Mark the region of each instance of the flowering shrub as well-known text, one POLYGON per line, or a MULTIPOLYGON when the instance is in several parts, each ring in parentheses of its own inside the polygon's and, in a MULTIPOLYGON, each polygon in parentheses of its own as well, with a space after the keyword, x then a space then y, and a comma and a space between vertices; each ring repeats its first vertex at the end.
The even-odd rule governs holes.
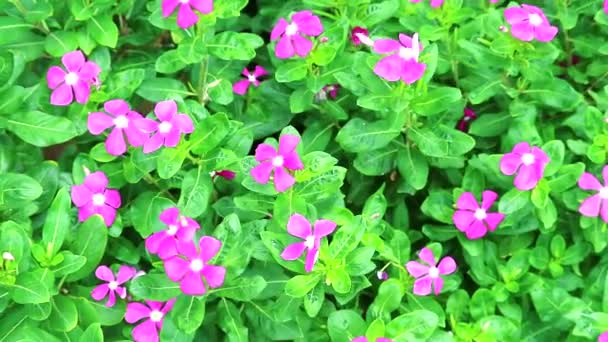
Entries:
POLYGON ((0 341, 331 341, 335 342, 496 341, 608 341, 608 0, 283 0, 0 0, 0 341))

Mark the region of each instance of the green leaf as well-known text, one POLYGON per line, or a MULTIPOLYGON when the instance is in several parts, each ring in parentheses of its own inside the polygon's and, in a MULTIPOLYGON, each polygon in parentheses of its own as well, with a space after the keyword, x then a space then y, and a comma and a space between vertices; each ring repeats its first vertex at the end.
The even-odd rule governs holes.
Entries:
POLYGON ((86 262, 84 266, 77 271, 65 277, 67 281, 74 281, 82 279, 90 275, 96 269, 104 254, 107 242, 108 229, 100 215, 94 215, 89 218, 76 230, 76 234, 71 244, 70 249, 75 255, 80 255, 86 257, 86 262))
POLYGON ((154 102, 158 102, 173 98, 176 95, 181 97, 185 97, 195 95, 195 94, 188 91, 182 82, 176 79, 168 78, 155 78, 144 80, 141 85, 137 90, 136 93, 145 99, 154 102))
POLYGON ((174 176, 180 169, 185 159, 188 154, 188 150, 182 145, 180 145, 174 148, 164 148, 160 153, 157 159, 157 169, 159 177, 163 179, 168 179, 174 176))
POLYGON ((285 293, 290 296, 298 298, 303 297, 313 289, 321 279, 321 275, 317 273, 312 273, 314 274, 300 275, 296 276, 292 278, 286 283, 285 288, 285 293))
POLYGON ((26 142, 35 146, 44 147, 59 144, 67 141, 79 135, 74 125, 71 121, 65 118, 48 114, 38 111, 28 111, 30 112, 18 113, 13 115, 9 118, 5 120, 8 129, 26 142))
POLYGON ((442 125, 433 130, 426 128, 417 129, 413 127, 408 130, 408 138, 415 142, 417 146, 424 155, 432 157, 442 157, 462 155, 471 150, 475 145, 475 140, 467 134, 455 129, 442 125))
POLYGON ((113 21, 112 16, 108 15, 99 15, 97 16, 92 16, 88 19, 87 23, 87 27, 88 31, 91 35, 99 44, 113 48, 115 48, 117 44, 118 38, 118 29, 116 25, 113 21))
POLYGON ((0 206, 4 206, 10 208, 15 208, 23 206, 28 202, 30 202, 41 196, 43 190, 39 183, 31 177, 21 174, 6 173, 0 177, 0 206))
POLYGON ((331 283, 332 287, 337 293, 341 294, 345 294, 350 292, 352 284, 351 278, 344 268, 330 268, 327 273, 327 280, 331 283))
POLYGON ((549 142, 548 142, 542 146, 542 150, 547 154, 550 160, 545 169, 544 173, 544 177, 549 177, 556 173, 561 167, 563 163, 565 152, 565 146, 563 142, 559 140, 554 140, 549 142))
POLYGON ((240 312, 234 304, 226 299, 222 299, 219 303, 217 312, 219 320, 218 324, 222 330, 226 333, 226 337, 227 341, 236 342, 249 342, 249 332, 242 320, 240 312))
POLYGON ((529 89, 525 90, 524 93, 534 100, 546 106, 567 111, 573 109, 583 100, 581 95, 566 81, 555 77, 550 78, 546 78, 541 81, 535 82, 531 84, 529 89))
POLYGON ((131 205, 129 213, 134 227, 141 237, 145 238, 154 232, 156 232, 167 229, 166 228, 165 224, 158 219, 162 211, 175 206, 173 202, 167 198, 163 197, 161 193, 145 192, 137 197, 131 205))
POLYGON ((253 59, 256 55, 255 50, 263 45, 264 43, 263 39, 256 34, 248 33, 239 33, 230 31, 226 31, 215 35, 207 45, 210 53, 223 60, 241 60, 248 61, 253 59))
POLYGON ((51 269, 54 273, 56 277, 62 277, 73 273, 77 271, 82 268, 85 264, 87 259, 84 256, 76 255, 69 251, 63 251, 59 254, 61 254, 63 258, 62 262, 57 265, 54 265, 51 269))
POLYGON ((187 60, 176 50, 170 50, 163 53, 156 59, 155 66, 155 70, 160 73, 169 74, 174 73, 184 68, 189 64, 187 60))
POLYGON ((469 303, 469 308, 471 315, 473 319, 478 320, 484 317, 490 316, 494 314, 496 303, 493 293, 487 289, 482 288, 475 291, 469 303))
POLYGON ((61 31, 56 31, 48 34, 45 41, 45 50, 52 56, 56 57, 60 57, 69 52, 76 50, 78 46, 78 39, 77 34, 73 32, 61 31))
POLYGON ((15 284, 11 285, 11 289, 10 294, 12 299, 19 304, 32 304, 45 303, 50 301, 54 285, 54 276, 52 272, 47 269, 41 269, 39 268, 32 271, 21 273, 17 276, 17 280, 15 284))
POLYGON ((202 324, 205 314, 205 299, 193 296, 179 295, 170 314, 173 318, 174 322, 179 329, 189 334, 195 332, 202 324))
POLYGON ((354 337, 365 335, 366 326, 365 322, 357 312, 350 310, 342 310, 338 311, 334 311, 329 315, 327 323, 327 329, 332 342, 345 342, 350 341, 354 337))
POLYGON ((400 306, 404 293, 404 288, 397 279, 389 279, 381 283, 377 294, 368 310, 368 315, 372 318, 391 318, 390 314, 400 306))
POLYGON ((209 117, 208 117, 201 121, 196 125, 194 133, 191 135, 190 140, 189 149, 199 155, 205 154, 216 148, 220 143, 229 133, 229 120, 225 113, 217 113, 209 117))
POLYGON ((392 338, 395 342, 418 341, 426 341, 434 332, 439 322, 438 316, 433 312, 425 310, 416 310, 397 317, 386 325, 386 334, 393 337, 392 338))
POLYGON ((184 215, 191 217, 198 217, 207 210, 213 189, 213 185, 211 177, 208 173, 203 172, 203 167, 199 166, 197 169, 191 170, 186 174, 182 183, 182 187, 178 205, 184 215))
POLYGON ((325 301, 325 284, 319 282, 315 288, 311 291, 306 294, 304 298, 304 306, 305 310, 309 317, 313 318, 317 316, 323 305, 325 301))
POLYGON ((531 202, 529 200, 530 196, 530 192, 526 191, 521 191, 515 188, 511 189, 499 199, 499 212, 506 214, 510 214, 515 212, 521 209, 525 206, 531 202))
POLYGON ((76 327, 78 319, 78 315, 76 306, 72 299, 62 295, 54 296, 51 302, 52 308, 51 314, 49 318, 50 328, 55 331, 66 332, 70 331, 76 327))
POLYGON ((103 332, 99 323, 96 323, 89 325, 83 333, 78 340, 78 342, 102 342, 104 341, 104 337, 103 332))
POLYGON ((468 132, 472 135, 483 137, 490 137, 499 136, 505 132, 508 128, 510 124, 511 120, 511 116, 506 114, 485 114, 479 116, 478 118, 473 121, 468 132))
POLYGON ((417 190, 423 189, 428 180, 429 168, 428 162, 424 156, 420 152, 417 148, 408 145, 406 148, 399 149, 397 160, 397 167, 401 175, 411 187, 417 190))
POLYGON ((46 220, 42 230, 42 242, 47 244, 47 256, 52 257, 59 251, 68 232, 70 227, 70 216, 71 212, 70 208, 71 200, 66 188, 61 188, 55 198, 48 211, 46 220))
POLYGON ((130 293, 135 296, 142 299, 158 301, 166 301, 178 296, 181 292, 179 283, 172 282, 164 273, 160 274, 150 273, 136 278, 130 281, 129 286, 130 293))
POLYGON ((344 257, 358 246, 362 238, 365 231, 361 217, 357 217, 347 224, 337 229, 333 235, 331 243, 329 247, 329 254, 332 259, 339 259, 344 257))
POLYGON ((458 104, 462 98, 462 94, 458 88, 446 87, 438 87, 429 91, 425 94, 414 98, 411 104, 415 112, 423 116, 431 116, 451 109, 458 104))
MULTIPOLYGON (((375 150, 386 146, 395 138, 401 134, 401 127, 403 124, 404 119, 398 119, 394 121, 382 120, 371 123, 358 118, 354 118, 347 123, 338 133, 336 140, 341 146, 345 150, 349 152, 362 152, 375 150)), ((402 116, 395 116, 397 118, 402 116)))
POLYGON ((432 191, 422 204, 421 209, 424 214, 433 218, 441 222, 448 224, 452 224, 452 218, 454 211, 453 207, 453 202, 452 198, 450 194, 444 191, 432 191))
POLYGON ((252 277, 239 277, 225 284, 220 288, 209 291, 218 296, 224 297, 240 301, 250 301, 258 297, 266 287, 267 283, 262 276, 257 275, 252 277))
POLYGON ((308 72, 308 66, 303 58, 298 60, 290 61, 280 65, 276 72, 275 76, 277 81, 283 83, 296 81, 301 80, 305 78, 308 72))

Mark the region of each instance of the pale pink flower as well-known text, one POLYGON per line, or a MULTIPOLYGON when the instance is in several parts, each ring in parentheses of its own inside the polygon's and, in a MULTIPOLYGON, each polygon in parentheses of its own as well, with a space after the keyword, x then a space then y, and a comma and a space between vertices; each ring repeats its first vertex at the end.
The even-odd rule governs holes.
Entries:
POLYGON ((549 42, 558 34, 558 28, 550 24, 542 9, 532 5, 522 4, 521 7, 517 6, 508 8, 504 11, 504 15, 508 23, 511 24, 511 32, 514 37, 523 41, 530 41, 535 38, 542 42, 549 42))
POLYGON ((276 46, 275 53, 276 57, 283 59, 292 57, 296 54, 302 57, 307 57, 313 46, 313 42, 303 36, 320 36, 323 32, 323 27, 319 18, 310 11, 306 10, 293 14, 291 23, 287 22, 284 18, 280 18, 278 22, 271 32, 271 40, 280 39, 276 46))
POLYGON ((81 51, 77 50, 65 54, 62 58, 62 64, 66 67, 67 73, 61 68, 57 66, 51 67, 47 73, 47 83, 49 88, 53 90, 50 100, 51 105, 64 106, 71 104, 75 97, 77 102, 81 104, 86 104, 90 95, 90 85, 98 85, 98 76, 101 71, 99 67, 96 63, 90 61, 86 61, 85 57, 81 51))
POLYGON ((94 300, 99 301, 103 300, 107 295, 108 299, 106 303, 106 307, 113 307, 116 299, 116 294, 124 300, 127 296, 127 291, 123 284, 132 279, 136 273, 136 269, 126 265, 121 265, 116 278, 115 278, 114 274, 110 268, 104 265, 100 265, 96 270, 95 274, 97 278, 107 282, 104 284, 99 285, 92 290, 91 295, 94 300))
POLYGON ((164 210, 160 215, 159 220, 167 225, 167 230, 156 232, 146 238, 145 243, 146 249, 151 253, 158 254, 159 258, 163 260, 178 254, 177 249, 177 242, 182 241, 187 242, 191 241, 194 236, 196 231, 200 228, 199 224, 191 218, 179 215, 179 209, 175 207, 164 210))
POLYGON ((390 55, 384 57, 378 62, 374 68, 374 73, 388 81, 396 81, 401 80, 408 84, 412 84, 423 76, 426 69, 426 64, 418 62, 421 49, 418 39, 418 35, 416 32, 412 38, 403 34, 399 34, 399 41, 391 39, 379 39, 374 42, 373 50, 377 53, 390 55))
POLYGON ((257 88, 260 84, 259 78, 268 74, 266 70, 260 65, 256 66, 252 74, 247 68, 243 68, 242 75, 247 78, 236 82, 233 86, 233 91, 240 95, 244 95, 248 90, 250 85, 254 85, 257 88))
POLYGON ((336 227, 336 223, 329 220, 317 220, 314 224, 314 229, 305 217, 296 213, 291 216, 288 222, 287 227, 288 233, 305 241, 290 244, 284 249, 281 256, 284 260, 294 260, 299 258, 306 249, 307 252, 305 266, 305 272, 311 272, 318 258, 320 246, 320 240, 334 231, 336 227))
POLYGON ((108 184, 108 180, 104 172, 99 171, 88 174, 85 178, 84 183, 72 186, 71 193, 72 202, 79 208, 79 221, 83 222, 91 216, 97 214, 102 216, 105 223, 108 227, 112 225, 116 216, 116 211, 121 205, 121 199, 119 191, 114 189, 107 189, 108 184))
POLYGON ((162 16, 166 18, 170 16, 175 10, 179 6, 177 17, 177 23, 179 27, 185 29, 197 23, 199 19, 198 15, 193 10, 193 8, 203 14, 210 14, 213 10, 213 0, 163 0, 161 5, 162 9, 162 16))
POLYGON ((608 165, 605 165, 602 171, 602 175, 604 183, 603 186, 595 176, 587 172, 583 173, 578 182, 579 187, 584 190, 593 190, 598 192, 584 200, 579 208, 579 212, 584 216, 593 217, 601 216, 604 222, 608 223, 608 165))
POLYGON ((535 146, 531 148, 527 142, 521 142, 516 144, 511 152, 504 154, 500 161, 500 169, 502 173, 509 176, 517 173, 514 182, 516 188, 523 191, 533 189, 537 184, 539 180, 543 177, 545 169, 550 160, 546 153, 539 148, 535 146))
MULTIPOLYGON (((444 2, 444 0, 431 0, 430 3, 433 8, 440 7, 444 2)), ((411 3, 418 3, 422 0, 410 0, 411 3)))
POLYGON ((146 140, 143 146, 143 152, 147 154, 158 150, 161 146, 170 147, 176 147, 180 140, 182 133, 187 134, 192 133, 194 129, 193 122, 187 114, 178 114, 178 110, 176 102, 172 100, 158 102, 155 106, 154 112, 160 123, 148 118, 145 118, 135 121, 136 127, 148 134, 153 134, 150 138, 146 140))
POLYGON ((250 172, 255 181, 262 184, 266 184, 269 180, 271 174, 274 169, 274 184, 277 192, 283 192, 295 184, 295 178, 287 170, 302 170, 304 167, 295 149, 301 140, 298 136, 285 134, 280 137, 278 151, 273 146, 266 144, 261 144, 257 146, 255 154, 255 159, 261 163, 256 166, 250 172))
POLYGON ((176 299, 172 299, 164 303, 160 302, 147 300, 145 301, 146 305, 136 302, 128 303, 126 310, 125 321, 131 324, 144 320, 132 330, 132 336, 135 342, 159 342, 159 335, 162 329, 163 321, 168 312, 172 309, 176 299))
POLYGON ((471 192, 464 192, 459 198, 456 205, 458 210, 453 214, 453 222, 460 231, 465 232, 468 239, 477 239, 485 236, 488 231, 494 231, 498 225, 504 220, 504 214, 500 213, 489 213, 488 211, 492 205, 496 200, 498 196, 495 192, 487 190, 482 193, 482 202, 481 207, 471 192))
POLYGON ((423 248, 418 255, 421 260, 425 262, 428 266, 415 261, 409 261, 405 266, 412 277, 417 278, 413 287, 413 293, 417 295, 424 296, 429 295, 434 290, 434 295, 439 295, 444 284, 444 281, 441 275, 448 275, 452 273, 456 270, 456 263, 453 258, 448 256, 442 259, 437 266, 432 250, 428 248, 423 248))

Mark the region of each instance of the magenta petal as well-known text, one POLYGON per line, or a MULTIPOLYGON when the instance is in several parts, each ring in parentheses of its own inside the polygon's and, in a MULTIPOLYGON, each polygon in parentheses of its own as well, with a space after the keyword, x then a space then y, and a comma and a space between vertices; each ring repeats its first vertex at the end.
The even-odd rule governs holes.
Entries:
POLYGON ((374 52, 381 54, 385 54, 397 51, 401 46, 401 45, 398 41, 391 39, 379 39, 374 41, 374 45, 373 48, 374 52))
POLYGON ((85 62, 85 58, 81 51, 78 50, 66 53, 62 58, 62 62, 68 71, 69 72, 78 72, 85 62))
POLYGON ((311 11, 301 11, 296 13, 292 16, 292 20, 297 24, 298 28, 298 32, 300 32, 310 36, 316 36, 320 35, 323 31, 323 27, 319 17, 313 15, 311 11))
POLYGON ((78 215, 79 221, 82 222, 86 221, 89 217, 95 214, 96 214, 96 209, 91 202, 87 202, 85 205, 79 208, 78 215))
POLYGON ((116 215, 116 209, 108 205, 103 205, 98 209, 99 213, 103 218, 106 225, 109 227, 114 223, 116 215))
POLYGON ((154 254, 158 252, 161 244, 165 239, 174 239, 168 235, 167 235, 165 231, 160 231, 162 232, 156 232, 149 236, 145 239, 145 244, 146 248, 149 252, 154 254))
POLYGON ((110 289, 108 296, 108 300, 105 305, 107 307, 112 307, 115 305, 116 299, 115 291, 111 291, 110 289))
POLYGON ((424 276, 424 277, 417 279, 414 284, 413 289, 413 293, 417 295, 424 296, 428 295, 431 293, 432 289, 432 278, 428 276, 424 276))
POLYGON ((202 280, 200 273, 196 272, 188 272, 180 284, 180 287, 183 293, 189 295, 203 295, 206 291, 205 286, 202 280))
POLYGON ((314 233, 315 237, 320 238, 326 236, 330 234, 335 230, 336 226, 337 226, 335 222, 328 220, 320 219, 322 220, 317 220, 314 225, 314 233))
POLYGON ((289 134, 283 134, 279 139, 279 143, 278 154, 284 156, 286 156, 292 152, 294 152, 301 139, 298 136, 289 134))
POLYGON ((269 73, 261 66, 257 65, 255 68, 254 73, 253 73, 256 78, 259 77, 267 75, 269 73))
POLYGON ((141 303, 136 302, 132 302, 127 305, 126 310, 125 320, 129 323, 134 323, 144 318, 149 317, 150 313, 150 309, 145 305, 141 303))
POLYGON ((487 210, 491 207, 498 197, 497 193, 493 191, 489 190, 487 190, 482 193, 482 203, 481 208, 485 210, 487 210))
POLYGON ((452 218, 454 223, 458 230, 465 232, 476 219, 473 212, 471 211, 461 210, 457 210, 454 214, 452 218))
POLYGON ((489 231, 494 231, 499 224, 504 220, 505 215, 501 213, 487 213, 487 217, 484 220, 488 227, 489 231))
POLYGON ((350 342, 369 342, 367 338, 364 336, 360 336, 358 337, 357 337, 351 340, 350 342))
POLYGON ((173 298, 164 303, 164 305, 161 310, 161 312, 165 313, 165 314, 169 312, 173 307, 177 299, 175 298, 173 298))
POLYGON ((412 277, 417 278, 422 276, 428 274, 429 268, 429 266, 422 265, 422 264, 416 261, 410 261, 406 263, 406 268, 408 272, 412 277))
POLYGON ((281 258, 285 260, 289 260, 289 261, 298 259, 302 254, 304 251, 306 247, 304 243, 305 242, 297 242, 299 243, 294 243, 289 245, 285 248, 281 254, 281 258))
POLYGON ((177 244, 177 248, 180 254, 184 255, 185 256, 189 259, 191 260, 199 257, 197 249, 195 243, 191 241, 178 241, 177 244))
POLYGON ((173 207, 166 209, 160 213, 159 220, 167 225, 176 225, 178 224, 179 216, 179 209, 175 207, 173 207))
POLYGON ((271 173, 274 168, 274 167, 271 162, 263 162, 252 169, 251 169, 250 173, 252 177, 253 177, 255 181, 261 184, 266 184, 268 181, 271 173))
POLYGON ((525 191, 533 189, 537 184, 541 177, 537 174, 534 163, 531 165, 522 165, 519 170, 514 182, 515 187, 520 190, 525 191))
POLYGON ((548 25, 541 25, 537 27, 535 27, 534 31, 536 39, 542 42, 548 42, 554 39, 558 32, 558 28, 554 26, 548 25))
MULTIPOLYGON (((598 342, 608 342, 608 332, 603 332, 598 338, 598 342)), ((608 15, 608 0, 606 0, 605 4, 604 5, 604 10, 608 15)))
POLYGON ((127 151, 127 147, 122 130, 116 127, 111 131, 106 141, 105 145, 107 152, 111 155, 118 156, 123 154, 127 151))
POLYGON ((119 208, 121 205, 121 199, 119 191, 114 189, 107 189, 104 194, 107 200, 104 202, 114 208, 119 208))
POLYGON ((378 62, 374 68, 374 73, 383 78, 389 81, 398 81, 401 77, 401 72, 402 60, 398 55, 394 54, 383 58, 378 62))
POLYGON ((118 285, 115 291, 121 299, 125 299, 127 295, 127 291, 125 287, 119 286, 118 285))
POLYGON ((271 33, 271 40, 274 40, 278 38, 284 33, 285 33, 286 28, 289 24, 284 18, 280 18, 277 23, 273 29, 271 33))
POLYGON ((213 265, 205 265, 202 271, 203 276, 204 276, 207 283, 211 288, 216 288, 222 286, 224 282, 226 270, 224 267, 213 265))
POLYGON ((115 115, 113 116, 126 115, 129 110, 129 106, 128 103, 123 100, 119 99, 114 99, 116 100, 111 100, 104 103, 104 110, 108 113, 115 115))
POLYGON ((47 72, 47 82, 49 89, 53 89, 57 88, 60 84, 64 82, 66 74, 64 70, 57 66, 52 66, 47 72))
POLYGON ((208 14, 212 12, 213 10, 213 0, 190 0, 189 4, 197 10, 203 14, 208 14))
POLYGON ((427 264, 431 266, 435 266, 435 259, 433 253, 431 249, 424 247, 426 248, 422 248, 418 255, 421 260, 427 263, 427 264))
POLYGON ((172 100, 164 101, 158 102, 155 106, 154 111, 157 118, 162 121, 170 121, 177 112, 177 106, 176 102, 172 100))
POLYGON ((95 274, 98 279, 103 280, 107 282, 110 282, 115 280, 114 274, 110 268, 104 265, 101 265, 96 269, 95 274))
POLYGON ((145 133, 150 133, 155 132, 158 128, 158 122, 155 121, 148 118, 144 118, 133 121, 133 124, 135 127, 145 133))
POLYGON ((167 17, 171 15, 174 11, 180 2, 180 0, 163 0, 161 5, 162 11, 162 15, 163 17, 167 17))
POLYGON ((465 210, 474 211, 479 208, 479 204, 474 196, 471 192, 464 192, 459 197, 456 205, 458 209, 465 210))
POLYGON ((99 66, 94 62, 90 61, 86 62, 85 62, 81 68, 78 73, 81 79, 85 80, 84 81, 93 83, 96 81, 93 79, 98 77, 101 70, 99 66))
POLYGON ((482 237, 486 235, 487 231, 487 227, 485 225, 482 221, 475 220, 471 225, 465 232, 467 238, 471 240, 477 239, 482 237))
POLYGON ((408 48, 411 48, 412 46, 412 38, 409 36, 405 34, 401 34, 400 32, 399 37, 399 42, 404 46, 408 48))
POLYGON ((403 82, 407 84, 412 84, 418 80, 423 76, 426 69, 426 64, 415 62, 414 60, 410 60, 402 64, 402 67, 400 76, 403 82))
POLYGON ((158 249, 158 256, 161 260, 165 260, 170 258, 179 254, 177 250, 177 240, 173 237, 165 234, 166 238, 161 241, 159 246, 158 249))
POLYGON ((147 134, 139 130, 133 125, 130 124, 127 128, 123 129, 123 132, 126 133, 127 139, 129 144, 134 147, 139 147, 143 145, 148 138, 147 134))
POLYGON ((440 277, 433 279, 433 283, 434 293, 435 295, 439 295, 444 285, 444 280, 440 277))
POLYGON ((250 83, 248 79, 243 79, 233 84, 233 92, 240 95, 245 95, 250 85, 250 83))
POLYGON ((287 226, 288 233, 292 235, 300 238, 305 239, 312 234, 311 226, 308 220, 303 216, 299 214, 295 213, 290 217, 287 226))
POLYGON ((283 155, 284 161, 284 166, 289 169, 292 170, 301 170, 305 167, 304 166, 298 154, 294 151, 285 155, 283 155))
POLYGON ((77 207, 81 207, 88 203, 91 199, 93 194, 91 192, 86 186, 81 184, 82 185, 76 185, 72 186, 71 191, 71 198, 73 202, 77 207))
POLYGON ((176 147, 179 143, 181 136, 180 132, 176 129, 172 129, 169 133, 165 135, 164 146, 167 147, 171 148, 176 147))
POLYGON ((146 154, 154 152, 160 148, 162 146, 164 137, 159 133, 156 133, 144 143, 143 148, 143 153, 146 154))
POLYGON ((519 23, 525 21, 527 21, 529 17, 529 13, 521 7, 515 6, 516 7, 512 7, 505 9, 504 14, 506 21, 511 24, 519 23))
POLYGON ((90 84, 84 81, 80 80, 73 86, 74 94, 75 92, 76 101, 81 104, 86 104, 88 100, 90 93, 90 84))
POLYGON ((57 106, 65 106, 70 104, 73 100, 73 96, 72 87, 68 86, 67 84, 63 83, 51 93, 50 103, 57 106))
POLYGON ((608 165, 605 165, 602 170, 602 175, 604 183, 605 184, 607 184, 608 182, 608 165))
POLYGON ((318 248, 315 248, 311 250, 308 250, 306 257, 305 264, 305 271, 307 272, 311 272, 317 260, 318 260, 319 250, 318 248))
POLYGON ((283 167, 275 168, 274 178, 274 182, 275 188, 277 192, 284 192, 295 184, 295 178, 290 174, 283 167))
POLYGON ((177 16, 177 23, 180 28, 185 29, 190 27, 198 22, 199 18, 193 11, 188 4, 181 4, 177 16))
POLYGON ((164 260, 164 267, 168 278, 175 282, 180 281, 184 277, 186 273, 190 271, 189 262, 177 256, 175 256, 168 259, 164 260))
POLYGON ((602 203, 602 198, 597 194, 587 198, 582 202, 580 208, 579 206, 579 211, 582 215, 590 217, 597 217, 600 213, 600 207, 602 203))
POLYGON ((305 57, 309 54, 312 49, 313 45, 312 41, 308 39, 296 34, 296 35, 292 36, 292 39, 293 45, 297 54, 301 57, 305 57))
POLYGON ((581 189, 586 190, 594 190, 599 191, 602 187, 602 186, 595 176, 590 173, 586 172, 581 175, 578 181, 578 185, 581 189))
POLYGON ((512 175, 516 173, 519 166, 522 164, 521 159, 521 155, 513 153, 507 153, 503 155, 500 161, 500 169, 503 174, 508 175, 512 175))
POLYGON ((106 189, 108 184, 108 180, 105 174, 101 171, 98 171, 91 173, 85 177, 84 184, 85 186, 95 193, 102 193, 106 189))
POLYGON ((135 342, 159 342, 159 338, 157 329, 156 324, 149 319, 138 325, 133 329, 132 334, 135 342))
POLYGON ((209 236, 204 236, 199 240, 200 254, 200 258, 206 263, 213 258, 218 254, 220 250, 222 245, 221 241, 213 237, 209 236))
POLYGON ((258 161, 265 161, 273 158, 277 156, 277 152, 273 146, 266 144, 259 144, 256 148, 255 155, 255 159, 258 161))
POLYGON ((437 267, 439 271, 439 273, 443 275, 447 275, 453 273, 456 269, 456 264, 455 260, 451 257, 447 256, 442 259, 439 263, 437 267))
POLYGON ((511 32, 514 37, 520 40, 525 41, 531 41, 534 37, 534 30, 532 26, 527 22, 523 22, 521 23, 513 24, 511 28, 511 32))
POLYGON ((113 118, 108 115, 104 113, 98 112, 93 112, 88 115, 87 121, 87 125, 88 129, 91 134, 98 135, 108 128, 114 126, 113 118))
POLYGON ((133 278, 137 272, 138 271, 134 268, 126 265, 121 265, 118 272, 116 282, 117 280, 118 284, 123 284, 127 281, 133 278))
POLYGON ((289 58, 295 55, 295 50, 291 39, 287 35, 283 35, 280 39, 276 46, 275 50, 275 54, 277 58, 284 59, 289 58))
POLYGON ((104 297, 105 298, 108 293, 109 289, 108 284, 102 284, 97 286, 92 290, 91 295, 92 298, 97 301, 101 301, 104 297))

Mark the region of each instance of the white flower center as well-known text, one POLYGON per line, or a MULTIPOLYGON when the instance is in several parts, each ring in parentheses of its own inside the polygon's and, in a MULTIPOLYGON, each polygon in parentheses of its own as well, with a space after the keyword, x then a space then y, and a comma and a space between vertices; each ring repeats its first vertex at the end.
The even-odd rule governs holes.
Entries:
POLYGON ((529 21, 531 25, 536 26, 540 26, 543 22, 542 18, 538 14, 534 13, 530 14, 529 15, 529 21))
POLYGON ((439 276, 439 271, 437 267, 432 266, 432 267, 429 268, 428 275, 432 278, 438 278, 439 276))
POLYGON ((170 122, 164 121, 158 125, 158 128, 159 132, 164 134, 170 132, 172 128, 172 124, 170 122))
POLYGON ((108 287, 110 290, 114 290, 118 287, 118 283, 115 281, 111 281, 110 283, 109 281, 108 287))
POLYGON ((175 235, 177 233, 178 227, 174 225, 169 225, 168 227, 169 229, 167 230, 167 234, 171 236, 175 235))
POLYGON ((602 199, 608 199, 608 187, 603 187, 599 190, 599 194, 602 199))
POLYGON ((486 211, 483 209, 479 208, 475 210, 474 216, 475 218, 480 221, 485 219, 487 216, 486 211))
POLYGON ((199 259, 195 259, 191 261, 190 265, 190 269, 194 272, 200 272, 204 267, 203 261, 199 259))
POLYGON ((306 248, 310 250, 311 249, 314 247, 315 240, 315 236, 313 235, 309 235, 305 240, 304 244, 306 248))
POLYGON ((104 195, 100 193, 96 194, 95 193, 92 197, 92 201, 94 206, 103 206, 105 203, 106 199, 104 195))
POLYGON ((298 25, 294 22, 293 22, 287 26, 285 32, 285 33, 287 36, 291 36, 295 35, 298 31, 298 25))
POLYGON ((418 52, 411 48, 401 47, 400 46, 398 54, 400 58, 407 60, 411 60, 412 59, 417 60, 418 56, 418 52))
POLYGON ((524 165, 528 166, 534 163, 535 162, 535 158, 533 154, 529 153, 524 153, 521 158, 521 161, 524 165))
POLYGON ((120 129, 127 128, 129 123, 129 120, 123 115, 118 115, 113 121, 114 125, 118 128, 120 129))
POLYGON ((150 316, 150 320, 151 320, 154 322, 158 322, 162 321, 164 315, 161 311, 155 310, 151 312, 149 318, 150 316))
POLYGON ((257 80, 255 75, 251 74, 247 76, 248 81, 251 83, 255 83, 257 80))
POLYGON ((77 74, 73 72, 69 72, 65 77, 64 80, 67 85, 72 86, 76 84, 78 82, 79 78, 77 74))
POLYGON ((272 165, 275 167, 282 167, 284 163, 284 158, 281 156, 277 156, 272 159, 272 165))
POLYGON ((179 0, 180 3, 184 4, 188 4, 190 0, 179 0))

